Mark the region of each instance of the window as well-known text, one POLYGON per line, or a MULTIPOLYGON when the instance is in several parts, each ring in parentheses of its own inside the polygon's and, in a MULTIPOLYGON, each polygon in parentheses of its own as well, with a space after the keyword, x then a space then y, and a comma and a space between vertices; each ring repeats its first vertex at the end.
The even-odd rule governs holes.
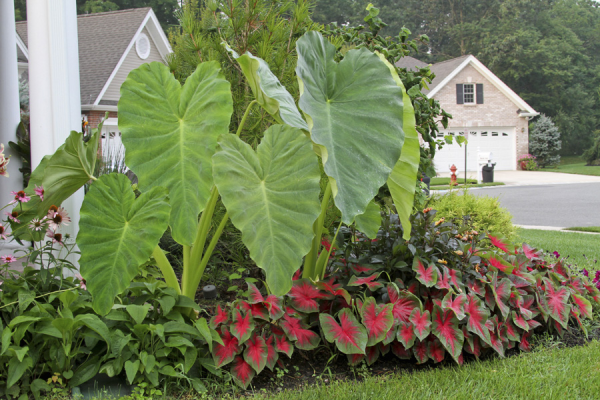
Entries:
POLYGON ((477 132, 476 131, 472 131, 471 130, 470 135, 475 136, 477 135, 477 132))
POLYGON ((481 132, 481 136, 488 136, 488 132, 486 130, 485 132, 481 132))
POLYGON ((136 51, 138 55, 141 59, 147 59, 150 54, 150 42, 148 37, 143 33, 141 33, 138 37, 136 41, 136 51))
POLYGON ((463 88, 464 104, 474 104, 475 102, 475 95, 474 84, 463 84, 463 88))
POLYGON ((503 136, 509 136, 508 133, 503 132, 502 135, 503 136))
POLYGON ((498 132, 492 132, 492 136, 499 136, 498 132))

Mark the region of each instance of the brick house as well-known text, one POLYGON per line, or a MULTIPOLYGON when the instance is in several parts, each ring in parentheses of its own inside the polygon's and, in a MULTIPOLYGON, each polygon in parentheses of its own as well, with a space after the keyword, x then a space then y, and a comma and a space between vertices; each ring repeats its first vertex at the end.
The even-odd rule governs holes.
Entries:
MULTIPOLYGON (((79 15, 77 19, 81 101, 82 119, 86 120, 91 128, 95 128, 109 111, 109 118, 105 121, 103 131, 103 140, 114 140, 116 146, 120 144, 120 134, 117 123, 117 105, 120 95, 120 87, 130 71, 145 63, 154 61, 165 62, 168 54, 172 52, 169 42, 151 7, 92 14, 79 15)), ((27 21, 16 22, 17 40, 17 51, 19 74, 22 79, 27 79, 28 64, 27 39, 27 21)))
MULTIPOLYGON (((477 167, 477 152, 492 152, 497 170, 517 170, 517 158, 528 153, 528 120, 539 114, 477 59, 470 54, 431 65, 430 69, 435 74, 435 78, 424 93, 438 101, 443 109, 453 115, 447 129, 440 129, 440 138, 447 134, 464 136, 469 140, 466 149, 467 171, 475 171, 477 167)), ((434 161, 437 171, 448 172, 450 165, 455 164, 461 172, 465 167, 465 146, 460 147, 456 143, 446 146, 436 154, 434 161)), ((404 57, 395 65, 402 68, 412 69, 425 67, 429 65, 411 57, 404 57)))

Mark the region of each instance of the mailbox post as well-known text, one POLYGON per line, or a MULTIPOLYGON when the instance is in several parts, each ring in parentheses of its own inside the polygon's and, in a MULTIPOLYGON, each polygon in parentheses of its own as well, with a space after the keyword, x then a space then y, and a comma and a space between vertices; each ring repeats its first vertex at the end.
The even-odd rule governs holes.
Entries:
POLYGON ((478 147, 477 160, 478 158, 478 163, 477 178, 478 184, 482 184, 482 168, 489 163, 491 163, 492 157, 492 152, 481 152, 478 147))

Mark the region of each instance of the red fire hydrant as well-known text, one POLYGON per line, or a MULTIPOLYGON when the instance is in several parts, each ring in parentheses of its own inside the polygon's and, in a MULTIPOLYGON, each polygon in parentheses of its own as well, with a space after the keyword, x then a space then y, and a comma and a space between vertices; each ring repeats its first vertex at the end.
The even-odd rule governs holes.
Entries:
POLYGON ((450 167, 451 175, 451 179, 450 184, 451 186, 455 186, 458 184, 457 181, 456 170, 457 172, 457 168, 454 164, 450 167))

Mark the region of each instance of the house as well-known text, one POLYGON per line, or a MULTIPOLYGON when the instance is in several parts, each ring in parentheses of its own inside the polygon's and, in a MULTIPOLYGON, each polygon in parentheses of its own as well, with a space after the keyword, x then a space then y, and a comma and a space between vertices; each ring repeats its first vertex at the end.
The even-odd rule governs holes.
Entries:
MULTIPOLYGON (((477 59, 472 55, 466 55, 431 65, 430 69, 435 75, 435 79, 423 93, 439 102, 442 108, 453 116, 446 129, 440 129, 439 137, 446 135, 461 135, 467 137, 466 154, 466 171, 473 171, 477 169, 477 152, 491 152, 496 170, 517 170, 517 158, 528 153, 528 120, 539 114, 477 59)), ((465 145, 454 144, 445 146, 441 151, 437 152, 434 161, 436 169, 440 172, 448 172, 451 165, 455 164, 461 172, 465 170, 465 145)), ((413 70, 429 65, 409 56, 400 59, 396 66, 413 70)))
MULTIPOLYGON (((94 129, 109 111, 109 118, 104 122, 103 137, 108 139, 113 138, 120 143, 119 133, 117 125, 117 105, 120 95, 120 88, 130 71, 145 63, 154 61, 165 62, 168 54, 172 52, 169 42, 151 7, 141 8, 92 14, 79 15, 77 19, 80 80, 81 108, 82 118, 88 121, 90 127, 94 129)), ((17 51, 19 74, 22 79, 27 79, 28 61, 27 42, 27 21, 16 22, 17 40, 17 51)))

